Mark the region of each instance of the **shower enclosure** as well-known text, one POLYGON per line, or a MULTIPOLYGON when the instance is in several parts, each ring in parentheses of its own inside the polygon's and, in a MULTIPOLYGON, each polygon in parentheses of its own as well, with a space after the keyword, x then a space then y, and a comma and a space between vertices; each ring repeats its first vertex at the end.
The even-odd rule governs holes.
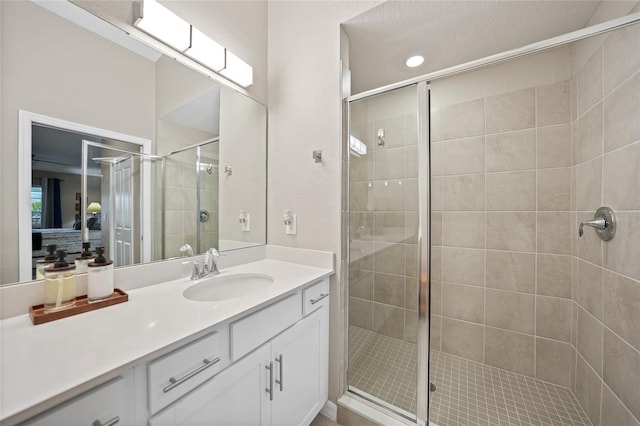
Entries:
POLYGON ((635 15, 595 30, 572 33, 539 45, 430 75, 389 90, 353 96, 348 101, 348 251, 348 352, 347 387, 350 395, 378 406, 399 419, 440 425, 495 424, 635 424, 640 418, 640 333, 640 242, 640 197, 636 188, 640 178, 640 26, 635 15), (579 239, 577 226, 605 204, 616 212, 618 229, 612 241, 601 241, 590 227, 579 239))

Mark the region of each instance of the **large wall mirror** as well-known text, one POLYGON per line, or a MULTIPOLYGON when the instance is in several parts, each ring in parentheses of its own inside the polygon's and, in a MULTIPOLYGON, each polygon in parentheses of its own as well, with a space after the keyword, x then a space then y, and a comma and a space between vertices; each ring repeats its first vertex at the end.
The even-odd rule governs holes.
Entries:
POLYGON ((168 57, 69 2, 62 11, 44 2, 1 2, 2 157, 3 178, 2 197, 1 284, 32 280, 35 262, 44 256, 46 245, 54 244, 68 251, 70 259, 80 254, 83 235, 93 249, 101 244, 120 266, 202 253, 212 246, 222 251, 266 244, 266 106, 168 57), (85 164, 85 189, 82 184, 83 160, 85 164), (100 26, 110 27, 98 34, 94 29, 100 26))

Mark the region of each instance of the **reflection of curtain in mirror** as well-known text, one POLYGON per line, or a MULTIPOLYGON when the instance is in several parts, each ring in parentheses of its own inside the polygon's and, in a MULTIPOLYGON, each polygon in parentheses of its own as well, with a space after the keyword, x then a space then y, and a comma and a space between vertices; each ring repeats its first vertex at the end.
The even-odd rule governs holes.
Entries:
POLYGON ((60 185, 60 179, 52 178, 42 178, 42 228, 62 228, 61 202, 60 185))

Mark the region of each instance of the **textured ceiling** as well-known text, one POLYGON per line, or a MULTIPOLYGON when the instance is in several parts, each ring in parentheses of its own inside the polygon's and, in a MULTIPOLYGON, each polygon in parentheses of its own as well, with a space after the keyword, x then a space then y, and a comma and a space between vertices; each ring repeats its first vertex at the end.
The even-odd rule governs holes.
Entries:
POLYGON ((344 23, 344 28, 350 39, 350 66, 352 74, 352 93, 357 93, 518 47, 576 30, 585 27, 601 1, 481 1, 388 1, 344 23), (404 64, 406 58, 416 54, 424 55, 426 61, 419 67, 410 70, 404 64))

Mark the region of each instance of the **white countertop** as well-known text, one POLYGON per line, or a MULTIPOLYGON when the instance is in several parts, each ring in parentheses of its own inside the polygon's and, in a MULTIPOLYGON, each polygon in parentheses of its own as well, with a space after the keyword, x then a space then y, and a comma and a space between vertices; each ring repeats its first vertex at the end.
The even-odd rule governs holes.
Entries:
POLYGON ((27 314, 0 321, 1 348, 0 393, 0 420, 4 420, 68 391, 123 367, 132 366, 147 356, 176 342, 224 321, 240 316, 300 287, 332 274, 334 270, 266 259, 221 270, 220 276, 237 273, 256 273, 272 275, 275 282, 263 290, 241 298, 217 302, 195 302, 182 297, 182 292, 195 283, 186 278, 129 291, 128 302, 40 325, 33 326, 27 314))

